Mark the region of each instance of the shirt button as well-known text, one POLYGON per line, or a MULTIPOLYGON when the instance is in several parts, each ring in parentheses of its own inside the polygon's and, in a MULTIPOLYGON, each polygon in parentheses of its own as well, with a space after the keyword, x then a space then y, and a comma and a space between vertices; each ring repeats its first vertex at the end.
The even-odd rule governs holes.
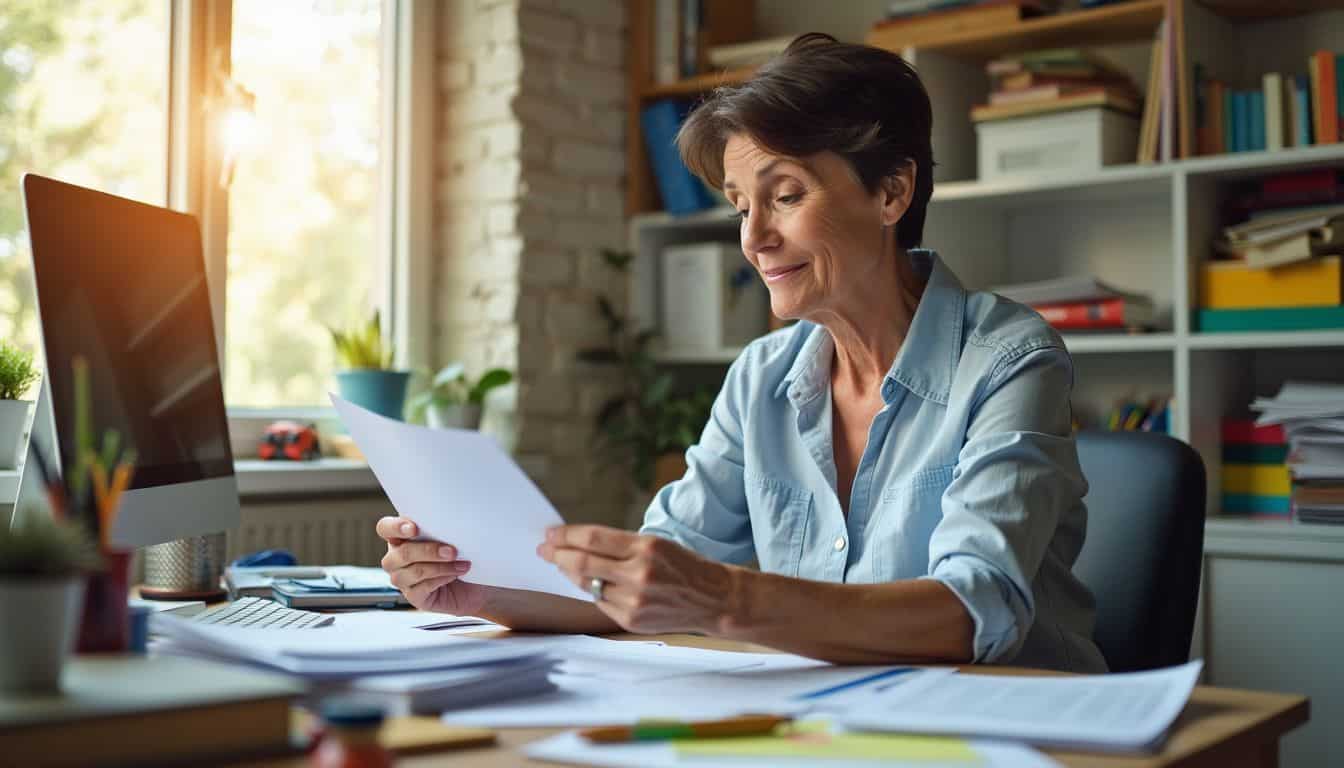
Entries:
POLYGON ((835 541, 833 546, 836 551, 840 551, 844 549, 846 545, 846 541, 844 537, 840 535, 835 541))

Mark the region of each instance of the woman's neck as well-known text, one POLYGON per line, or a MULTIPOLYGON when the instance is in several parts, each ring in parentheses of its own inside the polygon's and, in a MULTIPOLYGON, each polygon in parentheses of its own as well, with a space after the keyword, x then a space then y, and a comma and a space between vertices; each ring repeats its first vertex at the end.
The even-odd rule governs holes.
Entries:
POLYGON ((816 320, 830 332, 834 341, 835 355, 831 370, 833 387, 839 385, 844 392, 861 393, 876 391, 896 357, 908 333, 926 283, 916 274, 905 250, 897 250, 887 264, 895 266, 883 270, 871 280, 856 280, 854 293, 838 303, 839 307, 816 320))

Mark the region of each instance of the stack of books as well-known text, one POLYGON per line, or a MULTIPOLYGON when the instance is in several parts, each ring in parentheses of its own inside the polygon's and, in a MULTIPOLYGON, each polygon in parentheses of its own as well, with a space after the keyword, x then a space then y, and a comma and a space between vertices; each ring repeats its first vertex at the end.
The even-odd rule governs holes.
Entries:
POLYGON ((1257 183, 1256 190, 1234 198, 1230 207, 1232 216, 1246 219, 1223 229, 1214 243, 1214 259, 1204 265, 1197 328, 1207 332, 1293 330, 1344 328, 1344 281, 1340 272, 1344 252, 1344 190, 1338 170, 1324 169, 1269 177, 1257 183))
POLYGON ((1058 330, 1070 332, 1100 331, 1105 332, 1148 330, 1154 323, 1154 306, 1148 297, 1115 288, 1090 276, 1081 276, 999 286, 990 290, 1004 297, 1031 307, 1058 330))
POLYGON ((1274 398, 1256 398, 1251 409, 1261 412, 1256 425, 1280 425, 1288 446, 1286 466, 1291 478, 1291 503, 1294 516, 1302 522, 1344 524, 1344 384, 1316 382, 1287 381, 1274 398))
POLYGON ((1168 433, 1170 422, 1170 398, 1163 396, 1146 400, 1126 399, 1117 402, 1106 417, 1105 429, 1112 431, 1139 431, 1168 433))
POLYGON ((1131 78, 1102 59, 1082 49, 1064 48, 1037 51, 990 61, 985 67, 994 84, 988 103, 971 109, 972 121, 980 122, 1088 107, 1103 107, 1129 113, 1138 113, 1142 100, 1131 78))
POLYGON ((1291 512, 1291 483, 1287 462, 1288 447, 1283 428, 1278 425, 1258 425, 1250 418, 1226 418, 1222 425, 1222 508, 1225 514, 1256 517, 1287 518, 1291 512))
POLYGON ((1201 65, 1194 66, 1195 124, 1198 154, 1213 154, 1278 149, 1340 142, 1341 106, 1339 86, 1344 82, 1344 56, 1320 49, 1308 57, 1306 73, 1263 73, 1259 88, 1232 89, 1222 80, 1208 76, 1201 65))

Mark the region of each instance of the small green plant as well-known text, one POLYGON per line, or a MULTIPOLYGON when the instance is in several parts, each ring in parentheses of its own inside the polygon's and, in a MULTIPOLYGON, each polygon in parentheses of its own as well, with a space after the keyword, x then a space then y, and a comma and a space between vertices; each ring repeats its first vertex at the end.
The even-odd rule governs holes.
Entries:
MULTIPOLYGON (((688 393, 677 393, 675 376, 659 367, 649 348, 656 334, 648 330, 632 332, 625 317, 620 315, 606 296, 599 296, 598 309, 607 325, 609 343, 605 347, 580 351, 580 359, 586 362, 619 365, 622 376, 621 391, 601 406, 597 418, 602 450, 615 461, 629 464, 633 478, 640 488, 649 488, 652 482, 654 462, 663 454, 683 452, 697 441, 710 415, 714 397, 711 392, 699 390, 688 393)), ((604 250, 603 255, 608 266, 617 271, 626 270, 632 254, 604 250)))
POLYGON ((329 328, 338 357, 347 369, 366 369, 383 370, 392 368, 394 349, 390 343, 384 344, 381 328, 380 313, 375 311, 370 321, 363 326, 344 331, 329 328))
POLYGON ((7 342, 0 342, 0 400, 18 400, 24 396, 31 387, 41 376, 33 361, 33 354, 7 342))
POLYGON ((0 575, 28 577, 59 577, 97 570, 101 565, 101 558, 92 540, 81 525, 54 520, 47 510, 32 508, 23 510, 13 526, 0 526, 0 575))
POLYGON ((487 371, 473 383, 466 374, 464 366, 460 363, 453 363, 439 370, 432 380, 430 388, 414 397, 409 404, 413 413, 419 414, 430 406, 447 406, 463 404, 482 405, 487 394, 495 388, 506 385, 513 380, 513 374, 504 368, 494 368, 487 371))

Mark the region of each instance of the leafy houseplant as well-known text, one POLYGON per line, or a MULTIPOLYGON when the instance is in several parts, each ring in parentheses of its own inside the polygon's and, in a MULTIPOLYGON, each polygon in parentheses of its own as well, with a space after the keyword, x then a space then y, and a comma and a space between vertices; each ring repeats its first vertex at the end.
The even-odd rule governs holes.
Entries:
POLYGON ((23 432, 32 402, 21 399, 40 378, 40 374, 33 361, 33 354, 6 342, 0 342, 0 469, 11 469, 16 467, 23 439, 23 432))
MULTIPOLYGON (((616 312, 609 299, 604 296, 598 298, 598 308, 607 326, 609 343, 607 347, 582 351, 579 358, 587 362, 617 364, 623 377, 620 391, 601 406, 597 419, 604 451, 615 461, 629 464, 633 479, 639 488, 651 491, 681 476, 685 470, 683 454, 698 438, 709 418, 713 400, 713 394, 702 389, 686 394, 676 392, 674 375, 658 367, 649 347, 657 334, 652 330, 632 331, 627 319, 616 312)), ((627 252, 604 251, 603 256, 609 267, 624 271, 631 257, 627 252)))
POLYGON ((466 374, 464 366, 460 363, 453 363, 443 368, 434 376, 430 388, 413 398, 410 404, 410 411, 417 415, 423 413, 429 426, 436 428, 450 427, 476 430, 480 424, 485 398, 489 392, 512 381, 512 372, 502 368, 494 368, 487 371, 473 383, 466 374))
POLYGON ((330 329, 336 353, 344 369, 335 373, 342 398, 392 419, 401 419, 410 372, 392 370, 394 351, 392 345, 384 342, 379 313, 375 311, 369 323, 344 331, 330 329))
POLYGON ((91 539, 78 524, 57 522, 46 510, 25 509, 13 526, 0 526, 0 623, 5 629, 0 635, 0 691, 55 691, 59 686, 61 665, 74 644, 85 585, 85 574, 100 567, 100 557, 91 539))

